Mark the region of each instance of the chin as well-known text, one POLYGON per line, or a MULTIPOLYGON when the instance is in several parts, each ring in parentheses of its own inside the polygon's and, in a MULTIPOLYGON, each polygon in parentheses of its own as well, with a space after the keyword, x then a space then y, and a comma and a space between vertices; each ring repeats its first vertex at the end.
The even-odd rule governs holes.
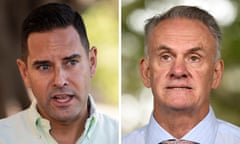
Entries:
POLYGON ((60 112, 59 112, 52 114, 52 118, 60 122, 68 122, 73 121, 77 119, 78 119, 79 115, 79 113, 77 112, 73 113, 75 112, 69 111, 62 111, 60 112))
POLYGON ((168 107, 171 109, 175 111, 187 111, 193 109, 193 105, 191 105, 184 103, 186 104, 172 104, 168 107))
POLYGON ((67 123, 67 122, 71 122, 77 119, 77 116, 58 116, 54 118, 56 120, 60 122, 67 123))

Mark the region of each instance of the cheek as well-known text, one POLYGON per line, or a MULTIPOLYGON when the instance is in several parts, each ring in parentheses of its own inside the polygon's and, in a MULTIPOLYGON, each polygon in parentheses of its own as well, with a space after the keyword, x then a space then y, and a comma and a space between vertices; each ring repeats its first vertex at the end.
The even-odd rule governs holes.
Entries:
POLYGON ((89 85, 90 81, 90 75, 88 74, 78 73, 74 73, 76 74, 72 74, 70 77, 70 85, 72 83, 73 84, 78 86, 76 87, 84 87, 84 85, 89 85))
POLYGON ((70 83, 71 83, 77 87, 77 89, 81 89, 83 90, 87 89, 85 90, 89 89, 90 85, 90 79, 91 81, 90 76, 91 78, 90 73, 90 69, 85 67, 86 68, 82 67, 78 69, 77 68, 74 72, 73 70, 69 75, 69 77, 70 83))
POLYGON ((156 66, 152 66, 151 68, 150 66, 150 79, 151 87, 153 88, 155 87, 157 89, 162 87, 166 82, 167 76, 167 72, 168 74, 169 69, 165 67, 156 66))
POLYGON ((205 67, 204 69, 204 67, 200 69, 195 68, 193 71, 194 71, 193 74, 193 82, 197 88, 197 90, 198 88, 200 92, 205 92, 209 93, 211 91, 211 87, 213 79, 213 72, 209 67, 205 67))
POLYGON ((48 79, 43 79, 36 77, 34 77, 30 76, 29 81, 31 87, 30 87, 34 96, 37 100, 38 102, 45 101, 48 94, 48 82, 47 84, 48 79))

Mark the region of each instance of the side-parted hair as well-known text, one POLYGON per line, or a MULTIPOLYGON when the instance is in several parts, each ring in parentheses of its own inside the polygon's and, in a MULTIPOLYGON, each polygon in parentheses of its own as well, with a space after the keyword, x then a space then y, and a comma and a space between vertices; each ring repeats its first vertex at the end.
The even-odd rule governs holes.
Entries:
POLYGON ((159 23, 164 20, 168 19, 179 18, 183 18, 197 20, 201 21, 209 30, 216 41, 217 51, 216 55, 216 59, 219 59, 221 56, 221 42, 222 36, 221 31, 216 21, 212 15, 211 15, 206 11, 197 7, 191 6, 177 6, 170 9, 170 10, 165 13, 161 15, 158 14, 147 20, 146 19, 145 30, 145 54, 148 55, 147 49, 148 47, 148 38, 149 34, 154 27, 159 23))
POLYGON ((79 35, 80 39, 80 41, 86 52, 90 51, 89 50, 89 43, 87 35, 85 26, 82 18, 77 11, 74 10, 69 6, 65 4, 55 3, 49 3, 36 8, 27 16, 23 22, 22 26, 21 35, 21 43, 22 47, 21 50, 22 56, 22 60, 26 62, 28 57, 29 53, 27 42, 29 35, 34 32, 43 32, 50 31, 57 28, 65 28, 71 25, 72 26, 76 29, 79 35))

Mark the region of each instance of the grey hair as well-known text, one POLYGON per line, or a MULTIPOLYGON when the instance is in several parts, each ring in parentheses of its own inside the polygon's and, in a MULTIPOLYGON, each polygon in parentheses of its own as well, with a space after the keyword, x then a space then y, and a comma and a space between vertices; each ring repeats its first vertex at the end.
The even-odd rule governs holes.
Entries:
POLYGON ((170 10, 165 13, 161 15, 156 15, 151 18, 146 20, 145 29, 144 27, 145 33, 145 54, 148 55, 147 48, 148 41, 148 37, 150 32, 156 25, 162 21, 167 19, 178 18, 182 18, 198 20, 202 22, 209 30, 215 39, 216 41, 217 51, 216 56, 216 60, 220 58, 221 58, 221 44, 222 36, 221 31, 216 21, 212 15, 211 15, 206 11, 197 7, 191 6, 177 6, 170 9, 170 10))

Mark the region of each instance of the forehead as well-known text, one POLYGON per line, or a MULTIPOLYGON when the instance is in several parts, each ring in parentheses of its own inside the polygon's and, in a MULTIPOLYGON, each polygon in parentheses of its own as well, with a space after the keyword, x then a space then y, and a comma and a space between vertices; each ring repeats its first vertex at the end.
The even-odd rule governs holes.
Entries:
POLYGON ((56 28, 48 31, 40 32, 34 32, 30 34, 27 40, 28 47, 30 47, 30 49, 33 44, 43 45, 46 44, 57 44, 58 42, 62 42, 62 44, 69 44, 73 42, 74 41, 79 41, 80 43, 80 38, 77 32, 73 26, 69 26, 65 28, 56 28), (46 43, 41 43, 41 42, 45 42, 46 43))
POLYGON ((160 22, 149 32, 148 39, 148 47, 152 48, 162 46, 160 45, 165 45, 169 47, 177 47, 181 46, 186 48, 189 47, 215 47, 216 45, 215 40, 213 36, 209 30, 201 21, 197 20, 182 18, 174 18, 170 19, 164 20, 160 22))
POLYGON ((69 26, 65 28, 57 28, 50 31, 42 32, 35 32, 30 34, 27 41, 29 52, 29 57, 34 56, 34 57, 38 57, 50 55, 55 55, 59 54, 70 53, 74 52, 83 51, 84 49, 81 43, 79 35, 73 26, 69 26))

